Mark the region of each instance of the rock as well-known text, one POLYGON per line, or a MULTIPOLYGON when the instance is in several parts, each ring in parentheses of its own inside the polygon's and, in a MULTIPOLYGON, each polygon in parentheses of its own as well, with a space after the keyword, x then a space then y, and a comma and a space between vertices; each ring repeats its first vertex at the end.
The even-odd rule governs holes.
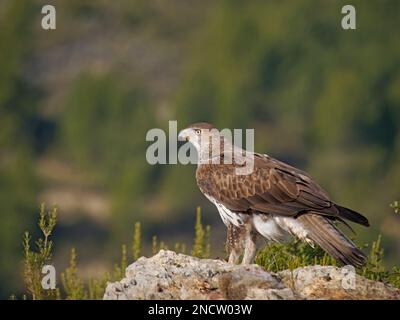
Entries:
POLYGON ((285 300, 302 299, 400 299, 400 290, 385 284, 369 280, 354 274, 348 267, 340 268, 329 266, 312 266, 296 269, 292 271, 288 270, 277 273, 266 272, 263 268, 257 265, 244 266, 238 265, 233 265, 221 260, 201 259, 169 251, 161 250, 158 254, 150 258, 142 257, 126 269, 126 276, 120 281, 108 284, 104 296, 104 300, 151 299, 254 299, 270 300, 281 299, 285 300))
POLYGON ((384 283, 370 280, 356 274, 353 267, 349 266, 341 268, 330 266, 320 266, 316 265, 296 269, 292 271, 286 270, 279 273, 283 282, 301 297, 305 299, 355 299, 359 300, 364 299, 400 299, 400 290, 384 283))

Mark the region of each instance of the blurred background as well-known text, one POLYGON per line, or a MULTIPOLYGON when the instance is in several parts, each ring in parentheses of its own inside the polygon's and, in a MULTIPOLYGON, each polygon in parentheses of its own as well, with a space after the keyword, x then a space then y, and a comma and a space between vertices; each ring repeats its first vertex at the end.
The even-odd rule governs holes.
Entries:
POLYGON ((368 230, 356 227, 360 244, 374 240, 382 233, 387 266, 400 262, 400 216, 395 216, 388 204, 400 197, 400 2, 396 0, 350 1, 357 11, 357 31, 341 29, 341 9, 348 1, 321 0, 287 1, 214 1, 210 0, 100 1, 0 0, 0 296, 4 298, 21 290, 22 232, 36 229, 38 210, 40 202, 59 207, 59 222, 55 234, 56 267, 65 268, 71 246, 77 249, 81 272, 94 275, 107 269, 120 254, 120 245, 131 241, 134 222, 142 222, 145 250, 154 234, 167 243, 192 242, 196 206, 202 205, 204 222, 211 225, 213 257, 222 254, 224 246, 224 227, 217 212, 197 189, 193 165, 149 165, 144 155, 150 143, 145 141, 146 131, 155 127, 167 129, 169 120, 178 120, 179 129, 192 122, 209 121, 221 128, 255 128, 255 149, 308 171, 330 194, 335 201, 365 214, 373 225, 368 230), (41 28, 41 7, 47 4, 53 4, 57 11, 57 30, 46 31, 41 28))

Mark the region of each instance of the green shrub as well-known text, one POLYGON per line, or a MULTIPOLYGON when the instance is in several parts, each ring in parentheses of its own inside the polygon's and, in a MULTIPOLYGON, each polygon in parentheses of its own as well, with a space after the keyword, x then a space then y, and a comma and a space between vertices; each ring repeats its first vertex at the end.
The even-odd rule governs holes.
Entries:
POLYGON ((394 267, 390 270, 386 270, 386 269, 383 263, 384 254, 384 250, 381 246, 381 236, 379 235, 378 239, 372 243, 370 251, 368 255, 368 259, 366 265, 360 270, 360 274, 371 280, 380 281, 391 284, 395 286, 400 288, 400 270, 398 267, 394 267))
MULTIPOLYGON (((112 272, 106 272, 101 278, 91 278, 86 282, 79 278, 76 249, 71 250, 70 262, 65 271, 61 273, 61 287, 53 290, 44 290, 41 285, 41 280, 43 276, 41 272, 43 266, 51 263, 53 243, 50 239, 55 226, 57 209, 55 208, 47 212, 43 204, 40 209, 38 225, 43 236, 35 242, 36 246, 34 251, 31 246, 31 238, 28 232, 25 233, 23 242, 24 252, 24 280, 27 293, 21 298, 34 300, 47 299, 68 299, 72 300, 87 299, 102 299, 108 281, 116 281, 122 278, 129 263, 135 261, 142 255, 141 236, 141 226, 139 222, 135 223, 131 251, 133 256, 129 260, 127 247, 124 243, 121 248, 121 260, 119 264, 115 264, 112 272)), ((302 241, 294 241, 288 244, 271 243, 262 248, 256 256, 255 262, 269 271, 276 272, 288 269, 292 270, 296 268, 311 265, 336 265, 336 261, 328 255, 319 247, 313 248, 302 241)), ((381 247, 381 236, 371 244, 366 265, 362 268, 357 270, 358 274, 372 280, 385 282, 400 288, 400 267, 394 267, 387 271, 383 263, 384 251, 381 247)), ((208 258, 210 254, 210 226, 204 227, 201 220, 201 211, 199 206, 196 211, 195 235, 191 251, 191 255, 201 258, 208 258)), ((154 256, 159 250, 169 248, 163 241, 159 242, 157 237, 153 235, 151 252, 154 256)), ((178 242, 174 246, 175 252, 186 253, 186 244, 178 242)), ((392 206, 396 211, 398 207, 398 203, 392 206)), ((14 294, 10 299, 17 299, 14 294)))
MULTIPOLYGON (((292 270, 299 267, 303 267, 309 265, 336 265, 336 261, 328 255, 319 247, 313 248, 303 242, 295 241, 288 244, 283 244, 273 243, 266 246, 258 252, 255 262, 269 271, 276 272, 288 269, 292 270)), ((371 280, 389 283, 400 288, 400 268, 396 266, 387 271, 383 263, 384 251, 381 247, 381 236, 379 235, 377 240, 372 242, 367 258, 367 262, 365 266, 357 270, 357 273, 371 280)), ((391 206, 394 210, 396 214, 399 213, 399 201, 395 201, 391 206)))
POLYGON ((393 208, 396 214, 400 213, 400 201, 394 201, 390 206, 393 208))
POLYGON ((135 261, 140 257, 141 253, 141 226, 140 222, 136 222, 134 228, 134 232, 132 246, 132 256, 134 261, 135 261))
POLYGON ((42 237, 35 241, 35 251, 31 246, 31 237, 29 232, 25 232, 23 239, 24 259, 24 268, 23 275, 27 292, 26 296, 34 300, 53 299, 59 298, 59 289, 51 290, 53 289, 46 290, 42 288, 41 281, 43 277, 42 271, 42 267, 51 263, 53 243, 50 239, 50 237, 56 224, 57 214, 57 209, 55 208, 47 212, 45 206, 41 204, 39 215, 39 222, 38 224, 42 234, 42 237))
POLYGON ((197 206, 196 212, 195 235, 193 247, 191 251, 191 255, 196 257, 203 258, 208 258, 210 254, 210 226, 206 226, 206 228, 203 227, 201 220, 201 208, 197 206))
POLYGON ((261 250, 260 250, 256 256, 255 262, 269 271, 276 272, 288 269, 292 270, 299 267, 303 267, 309 265, 336 265, 336 262, 319 247, 313 248, 307 244, 300 241, 294 241, 288 244, 272 243, 267 245, 261 250))

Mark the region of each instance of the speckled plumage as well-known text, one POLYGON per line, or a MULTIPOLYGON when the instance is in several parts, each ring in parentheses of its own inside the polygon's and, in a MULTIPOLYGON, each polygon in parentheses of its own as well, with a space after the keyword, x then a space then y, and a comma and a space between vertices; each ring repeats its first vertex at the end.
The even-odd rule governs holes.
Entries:
POLYGON ((202 123, 189 126, 200 137, 196 144, 201 159, 196 170, 196 178, 198 186, 208 199, 215 204, 228 230, 228 244, 235 257, 229 260, 236 261, 238 252, 244 248, 243 263, 250 263, 255 253, 255 234, 260 234, 269 241, 285 241, 287 234, 312 244, 317 244, 339 261, 345 264, 362 265, 365 260, 365 255, 332 223, 337 220, 346 224, 345 219, 367 226, 369 221, 360 214, 336 204, 330 200, 328 195, 307 173, 264 154, 252 153, 253 169, 249 174, 237 174, 237 168, 242 165, 235 162, 231 163, 224 163, 228 155, 238 149, 210 131, 213 127, 208 124, 202 123), (220 141, 224 148, 213 149, 212 145, 204 145, 200 141, 220 141), (213 161, 207 161, 208 154, 213 154, 213 161))

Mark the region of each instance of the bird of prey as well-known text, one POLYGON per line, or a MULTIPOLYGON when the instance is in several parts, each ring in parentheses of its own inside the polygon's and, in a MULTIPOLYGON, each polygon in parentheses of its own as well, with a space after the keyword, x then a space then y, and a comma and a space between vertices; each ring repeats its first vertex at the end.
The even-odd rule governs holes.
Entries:
POLYGON ((227 248, 230 252, 228 261, 235 264, 240 262, 240 258, 243 253, 242 264, 252 264, 256 251, 256 239, 260 235, 269 241, 282 242, 291 236, 306 242, 313 246, 317 244, 326 252, 342 264, 360 267, 365 263, 366 257, 346 235, 335 226, 337 221, 349 226, 345 219, 369 227, 369 221, 361 214, 332 202, 327 194, 307 173, 264 154, 250 152, 233 145, 230 141, 222 136, 218 130, 208 123, 196 123, 179 132, 178 141, 189 141, 197 149, 198 159, 196 177, 197 183, 202 193, 216 206, 223 221, 227 228, 227 248), (243 174, 237 174, 244 162, 235 161, 236 155, 240 153, 243 159, 253 161, 251 173, 243 174))

